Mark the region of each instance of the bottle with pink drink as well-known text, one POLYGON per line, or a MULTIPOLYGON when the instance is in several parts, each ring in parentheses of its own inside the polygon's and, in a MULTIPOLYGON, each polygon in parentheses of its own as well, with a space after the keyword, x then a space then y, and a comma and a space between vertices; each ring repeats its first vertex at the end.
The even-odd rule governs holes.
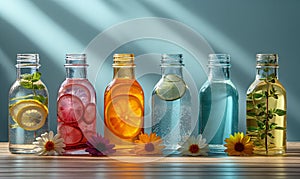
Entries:
POLYGON ((86 143, 90 137, 96 135, 96 95, 95 90, 92 85, 87 78, 87 69, 88 65, 86 62, 86 54, 66 54, 66 62, 65 66, 66 70, 66 80, 62 83, 58 92, 57 105, 57 131, 61 136, 64 140, 65 146, 65 154, 75 155, 82 154, 86 154, 85 150, 87 147, 86 143))

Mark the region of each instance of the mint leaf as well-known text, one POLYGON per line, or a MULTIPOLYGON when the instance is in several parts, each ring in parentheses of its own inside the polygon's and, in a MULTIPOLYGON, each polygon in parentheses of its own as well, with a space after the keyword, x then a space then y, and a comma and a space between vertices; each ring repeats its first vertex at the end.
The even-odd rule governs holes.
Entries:
POLYGON ((20 84, 21 86, 27 89, 32 89, 32 83, 28 81, 21 81, 20 84))
POLYGON ((20 77, 24 80, 31 81, 33 75, 31 74, 24 74, 20 77))
POLYGON ((34 74, 33 72, 32 79, 31 81, 34 82, 39 81, 41 77, 41 73, 39 72, 35 72, 34 74))
POLYGON ((33 90, 34 89, 40 90, 45 88, 45 86, 41 84, 34 84, 33 86, 33 90))

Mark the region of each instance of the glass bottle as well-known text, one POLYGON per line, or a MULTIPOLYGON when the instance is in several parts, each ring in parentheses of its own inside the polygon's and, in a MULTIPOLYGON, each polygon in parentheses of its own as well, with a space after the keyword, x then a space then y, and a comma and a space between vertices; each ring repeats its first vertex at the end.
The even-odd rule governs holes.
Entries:
POLYGON ((178 154, 178 149, 183 145, 185 141, 191 134, 195 126, 193 126, 191 115, 191 98, 190 91, 188 87, 183 79, 182 70, 183 63, 182 54, 163 54, 161 62, 161 70, 162 76, 158 83, 156 84, 152 93, 152 131, 162 138, 166 147, 163 152, 165 155, 170 154, 178 154))
POLYGON ((117 145, 122 145, 126 148, 125 146, 128 145, 130 146, 141 132, 144 132, 144 93, 142 88, 138 82, 135 78, 135 74, 134 70, 135 66, 134 61, 134 54, 114 54, 113 72, 113 79, 108 85, 105 90, 104 97, 104 118, 105 126, 104 133, 105 137, 109 139, 113 143, 117 145))
POLYGON ((255 81, 251 84, 247 92, 247 133, 251 138, 255 146, 254 149, 254 153, 260 155, 282 155, 286 153, 286 92, 284 88, 278 79, 278 54, 256 54, 257 65, 256 66, 257 72, 255 81))
POLYGON ((224 143, 225 138, 227 138, 232 134, 238 131, 238 92, 236 88, 230 79, 230 56, 227 54, 209 54, 208 69, 208 79, 203 85, 200 89, 199 97, 200 99, 200 110, 199 115, 200 133, 206 138, 209 145, 210 152, 215 154, 220 153, 220 154, 224 153, 225 148, 224 143))
POLYGON ((24 154, 35 153, 34 149, 34 145, 31 143, 35 141, 35 138, 48 131, 49 129, 48 118, 48 92, 46 87, 40 78, 42 74, 38 71, 40 66, 39 61, 39 54, 17 54, 17 62, 16 66, 17 70, 17 78, 11 87, 9 93, 9 117, 8 121, 9 127, 9 149, 11 153, 24 154))
POLYGON ((66 78, 61 85, 58 92, 57 105, 57 130, 63 139, 66 145, 65 150, 65 154, 85 154, 86 144, 87 141, 91 136, 96 135, 96 94, 94 89, 92 85, 87 78, 87 69, 88 65, 86 61, 86 54, 67 54, 65 67, 66 71, 66 78))

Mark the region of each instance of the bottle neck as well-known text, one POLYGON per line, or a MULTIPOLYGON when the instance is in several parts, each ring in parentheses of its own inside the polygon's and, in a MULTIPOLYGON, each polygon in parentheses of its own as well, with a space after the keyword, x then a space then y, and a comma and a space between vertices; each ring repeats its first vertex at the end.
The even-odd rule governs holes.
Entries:
POLYGON ((174 74, 182 78, 183 74, 182 76, 182 66, 178 65, 179 66, 165 66, 161 67, 161 72, 163 77, 164 76, 170 74, 174 74))
POLYGON ((230 59, 230 55, 228 54, 209 54, 209 58, 208 69, 209 69, 208 78, 209 81, 221 81, 230 80, 230 66, 231 68, 230 59))
POLYGON ((171 74, 179 76, 181 79, 182 77, 182 66, 184 66, 183 62, 183 58, 182 54, 162 54, 161 65, 161 70, 162 76, 168 75, 171 74))
POLYGON ((114 71, 113 79, 114 77, 114 79, 119 78, 131 79, 135 79, 135 74, 134 67, 132 66, 124 66, 120 67, 113 67, 114 71))
POLYGON ((67 67, 66 68, 66 78, 86 78, 87 74, 87 70, 85 66, 69 66, 67 67))
POLYGON ((17 79, 21 79, 27 74, 32 74, 36 72, 38 72, 38 68, 36 67, 19 67, 21 68, 17 68, 17 79))
POLYGON ((17 75, 17 79, 21 79, 27 76, 25 75, 27 74, 34 74, 36 71, 37 73, 40 66, 39 61, 39 54, 17 54, 17 62, 16 67, 17 75))
POLYGON ((256 78, 258 80, 262 80, 267 78, 270 77, 278 79, 278 67, 276 66, 277 67, 271 66, 259 66, 261 67, 257 67, 257 71, 256 78))
POLYGON ((64 65, 66 69, 66 78, 76 78, 85 79, 87 75, 87 69, 88 65, 86 61, 86 54, 66 54, 66 64, 64 65))
POLYGON ((230 80, 230 68, 228 67, 224 67, 220 66, 218 67, 210 67, 209 69, 208 76, 208 80, 211 81, 221 81, 230 80))

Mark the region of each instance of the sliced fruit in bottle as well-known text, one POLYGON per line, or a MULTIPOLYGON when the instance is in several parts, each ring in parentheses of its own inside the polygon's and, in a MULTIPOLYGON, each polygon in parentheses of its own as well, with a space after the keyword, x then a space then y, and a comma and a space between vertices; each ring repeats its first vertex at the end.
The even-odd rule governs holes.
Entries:
POLYGON ((108 128, 116 135, 122 138, 132 138, 136 136, 141 132, 143 125, 143 107, 139 99, 134 96, 129 95, 119 95, 111 100, 111 102, 107 105, 105 117, 105 122, 108 128))
POLYGON ((11 114, 13 120, 18 124, 18 126, 26 130, 32 131, 40 129, 45 123, 46 119, 48 115, 48 108, 44 105, 38 101, 30 99, 26 99, 28 100, 21 100, 14 104, 10 107, 10 116, 11 114))
POLYGON ((62 125, 58 128, 58 132, 64 140, 64 143, 67 145, 74 145, 78 143, 82 140, 84 136, 83 136, 82 132, 79 127, 77 127, 66 125, 62 125))
POLYGON ((61 91, 60 90, 60 94, 71 94, 78 97, 82 102, 85 106, 86 105, 90 102, 91 98, 91 95, 88 88, 83 85, 74 83, 70 83, 70 84, 65 85, 61 91))
POLYGON ((47 115, 48 114, 48 110, 47 106, 46 106, 40 102, 36 100, 30 99, 26 99, 24 100, 20 100, 14 104, 10 106, 9 111, 10 114, 13 120, 16 122, 18 120, 16 120, 18 112, 24 107, 27 106, 31 105, 34 106, 39 106, 43 108, 47 111, 47 115))
POLYGON ((111 94, 109 94, 113 97, 117 96, 121 94, 136 95, 143 95, 143 91, 141 90, 139 85, 136 80, 120 79, 116 79, 115 84, 110 88, 111 94))
POLYGON ((81 119, 84 114, 84 106, 80 99, 77 97, 73 95, 69 94, 64 94, 66 95, 62 95, 58 100, 57 105, 57 114, 60 120, 61 120, 66 123, 72 123, 76 122, 81 119))
POLYGON ((96 105, 94 103, 90 103, 86 106, 83 119, 84 120, 86 124, 90 124, 94 122, 96 119, 96 105))
POLYGON ((171 101, 181 98, 185 93, 186 89, 186 85, 184 81, 178 76, 173 74, 169 74, 169 75, 164 76, 163 80, 158 83, 155 90, 156 93, 162 100, 171 101))

